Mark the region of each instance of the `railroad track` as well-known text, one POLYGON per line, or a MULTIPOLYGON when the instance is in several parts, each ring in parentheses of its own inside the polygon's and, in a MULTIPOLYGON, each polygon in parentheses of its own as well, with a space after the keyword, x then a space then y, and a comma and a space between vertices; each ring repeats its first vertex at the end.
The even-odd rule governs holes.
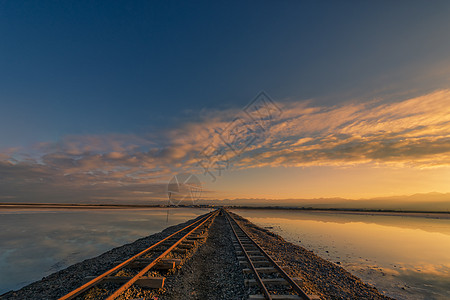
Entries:
POLYGON ((171 270, 181 262, 181 259, 172 258, 177 254, 181 254, 185 253, 195 245, 197 240, 205 238, 204 232, 210 224, 219 211, 217 210, 207 214, 203 217, 154 244, 137 254, 100 275, 92 278, 85 284, 62 297, 58 300, 76 299, 83 299, 84 294, 95 288, 99 289, 103 285, 107 286, 103 289, 103 294, 94 296, 97 299, 103 299, 110 300, 115 299, 124 293, 126 290, 135 285, 145 288, 155 289, 163 287, 165 278, 160 276, 155 276, 160 270, 171 270))
POLYGON ((249 295, 249 299, 275 299, 279 300, 284 299, 320 299, 314 295, 308 296, 298 285, 295 278, 290 277, 282 267, 269 255, 266 252, 237 222, 228 211, 222 210, 226 216, 234 234, 234 243, 241 266, 244 266, 243 271, 249 278, 245 283, 249 286, 255 286, 260 289, 251 288, 251 293, 259 289, 259 293, 249 295))

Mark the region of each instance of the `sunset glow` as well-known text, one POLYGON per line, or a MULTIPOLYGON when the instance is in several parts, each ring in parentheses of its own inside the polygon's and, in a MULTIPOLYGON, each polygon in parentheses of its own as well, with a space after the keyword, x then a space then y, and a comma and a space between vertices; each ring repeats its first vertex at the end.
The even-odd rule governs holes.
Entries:
POLYGON ((55 0, 24 1, 0 0, 0 299, 206 299, 347 299, 450 300, 450 0, 379 1, 346 0, 246 1, 147 1, 55 0))
MULTIPOLYGON (((128 66, 117 66, 113 76, 102 71, 109 60, 103 62, 97 54, 78 49, 90 59, 97 58, 98 65, 90 65, 91 71, 110 78, 93 86, 80 77, 84 85, 78 93, 72 86, 73 78, 61 74, 57 87, 51 83, 52 71, 45 71, 41 77, 7 62, 15 58, 13 35, 3 53, 4 70, 12 75, 3 81, 0 147, 0 197, 1 201, 34 202, 108 202, 141 203, 167 200, 167 184, 174 175, 185 172, 196 174, 205 189, 201 199, 259 198, 276 199, 347 198, 353 199, 450 192, 450 62, 446 32, 433 30, 448 22, 439 9, 426 11, 419 4, 416 9, 422 13, 421 22, 407 21, 414 32, 395 24, 388 32, 383 28, 368 42, 359 29, 350 29, 344 21, 336 25, 354 39, 356 50, 341 41, 329 40, 336 48, 348 50, 343 52, 312 53, 301 47, 301 41, 284 41, 286 49, 298 49, 299 53, 289 52, 277 54, 279 66, 269 65, 267 59, 247 61, 253 67, 267 65, 266 73, 247 72, 248 82, 236 82, 226 87, 220 84, 228 81, 225 59, 241 62, 244 58, 231 53, 219 53, 220 58, 207 56, 201 65, 206 67, 210 61, 216 61, 225 72, 217 76, 210 84, 206 82, 211 76, 195 72, 196 66, 183 70, 196 76, 198 83, 190 82, 189 89, 175 74, 182 71, 175 66, 168 74, 163 72, 167 66, 147 67, 145 71, 139 71, 138 63, 130 58, 128 66), (276 112, 264 127, 256 121, 249 124, 245 109, 262 89, 275 102, 276 112), (225 136, 231 128, 246 130, 239 133, 251 142, 238 152, 227 143, 225 136), (20 70, 41 84, 32 95, 24 91, 15 75, 20 70), (119 72, 132 67, 133 82, 119 72), (281 78, 273 78, 281 66, 285 70, 281 78), (413 60, 401 56, 408 51, 416 55, 413 60), (162 82, 170 82, 176 89, 166 90, 162 82), (154 74, 162 74, 157 84, 152 81, 154 74), (199 92, 197 85, 205 86, 205 95, 199 92), (179 87, 184 87, 182 95, 175 90, 179 87), (307 66, 307 58, 317 64, 307 66), (286 85, 285 90, 278 87, 283 81, 286 85), (248 123, 236 124, 246 118, 248 123), (423 45, 433 46, 433 52, 423 45), (203 161, 207 150, 208 162, 203 161), (361 64, 369 68, 362 71, 361 64)), ((290 12, 291 8, 283 5, 271 12, 285 21, 274 27, 275 32, 296 36, 298 32, 308 32, 290 12)), ((154 63, 159 54, 167 62, 175 57, 154 48, 151 39, 138 42, 153 54, 137 54, 145 61, 144 56, 154 63)), ((377 32, 375 21, 359 16, 353 16, 367 32, 377 32)), ((19 21, 25 17, 20 10, 11 9, 8 21, 19 25, 15 30, 22 32, 19 21)), ((73 39, 93 43, 101 50, 109 46, 89 36, 73 35, 73 39)), ((251 53, 252 45, 242 41, 235 41, 232 34, 223 32, 223 39, 230 39, 243 47, 242 53, 251 53)), ((278 35, 267 30, 267 36, 255 39, 256 46, 278 40, 278 35)), ((36 30, 56 30, 37 15, 35 20, 36 30)), ((187 56, 197 57, 195 45, 181 39, 187 56)), ((75 74, 88 71, 71 63, 66 73, 75 74)), ((104 59, 121 52, 117 44, 107 51, 104 59)), ((375 5, 371 17, 384 15, 382 8, 375 5)), ((59 19, 65 13, 53 15, 66 29, 72 26, 59 19)), ((133 19, 130 26, 144 26, 145 22, 133 19)), ((392 6, 391 10, 404 15, 403 8, 392 6)), ((266 54, 274 50, 272 45, 261 49, 266 54)), ((269 11, 275 7, 267 3, 260 8, 269 11)), ((199 26, 207 20, 199 19, 193 26, 199 26)), ((104 33, 105 23, 95 29, 104 33)), ((74 10, 69 19, 83 12, 74 10)), ((339 16, 330 15, 329 25, 339 16)), ((111 19, 107 24, 113 27, 118 25, 111 19)), ((37 52, 38 57, 47 57, 46 53, 37 52)), ((335 8, 344 11, 345 4, 335 8)), ((86 13, 97 13, 95 7, 86 13)), ((44 40, 53 38, 43 33, 44 40)), ((395 22, 386 16, 385 22, 395 22)), ((167 41, 166 47, 172 47, 171 41, 167 41)), ((64 41, 60 47, 69 47, 64 41)), ((127 32, 137 33, 130 27, 127 32)), ((259 24, 267 29, 269 24, 259 24)))

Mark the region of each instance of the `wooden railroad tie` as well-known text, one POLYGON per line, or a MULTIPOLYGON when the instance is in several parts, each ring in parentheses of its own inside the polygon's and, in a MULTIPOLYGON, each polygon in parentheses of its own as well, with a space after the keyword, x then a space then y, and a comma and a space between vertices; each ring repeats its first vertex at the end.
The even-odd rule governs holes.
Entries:
MULTIPOLYGON (((140 277, 135 283, 135 284, 140 286, 141 287, 152 288, 156 289, 161 288, 163 288, 165 280, 165 277, 140 277)), ((98 283, 119 283, 119 284, 128 282, 132 277, 120 276, 109 276, 104 278, 98 283)), ((87 276, 85 279, 88 281, 93 279, 97 277, 95 276, 87 276)))
MULTIPOLYGON (((151 288, 158 289, 156 288, 160 288, 164 287, 165 277, 140 277, 135 283, 135 284, 140 286, 141 287, 151 288)), ((125 283, 129 281, 132 277, 127 277, 109 276, 111 277, 107 277, 102 281, 104 282, 117 283, 125 283)))
MULTIPOLYGON (((271 298, 275 300, 290 300, 303 299, 303 298, 297 295, 271 295, 271 298)), ((266 299, 263 294, 260 295, 249 295, 249 298, 247 299, 256 300, 261 300, 266 299)))
POLYGON ((190 249, 194 248, 194 245, 192 244, 188 244, 182 243, 177 246, 179 249, 190 249))
MULTIPOLYGON (((256 254, 260 254, 262 253, 258 250, 259 251, 253 250, 249 250, 251 251, 246 251, 248 255, 256 254)), ((242 256, 245 254, 241 251, 236 251, 237 256, 242 256)))
MULTIPOLYGON (((252 263, 255 267, 260 266, 271 266, 272 264, 271 262, 267 261, 252 261, 252 263)), ((246 261, 240 261, 238 262, 242 265, 248 265, 248 262, 246 261)), ((281 262, 276 262, 279 263, 281 262)))
MULTIPOLYGON (((260 268, 255 268, 256 270, 259 274, 263 273, 267 274, 268 273, 277 273, 278 271, 276 268, 272 267, 258 267, 260 268)), ((250 274, 254 272, 249 268, 245 268, 241 270, 243 271, 242 272, 246 274, 250 274)), ((281 267, 284 271, 288 271, 288 267, 281 267)))
POLYGON ((186 244, 190 244, 195 245, 196 241, 195 240, 191 240, 188 238, 181 243, 186 244))
MULTIPOLYGON (((160 270, 169 270, 175 268, 175 263, 173 262, 159 262, 151 269, 160 270)), ((148 265, 151 261, 147 262, 146 261, 136 260, 137 261, 130 262, 126 267, 126 268, 135 269, 142 269, 148 265)), ((114 262, 117 264, 122 263, 120 262, 114 262)))
MULTIPOLYGON (((264 278, 262 279, 261 279, 265 285, 271 284, 280 285, 291 285, 283 278, 264 278)), ((256 280, 254 279, 246 279, 244 282, 246 286, 254 286, 258 284, 256 280)), ((296 283, 303 281, 299 278, 292 278, 296 283)))
POLYGON ((195 236, 190 236, 186 238, 189 240, 197 240, 207 238, 207 236, 205 235, 193 235, 195 236))
POLYGON ((176 248, 170 251, 172 251, 172 252, 180 254, 185 254, 187 253, 187 249, 184 249, 176 248))
MULTIPOLYGON (((275 300, 291 300, 304 299, 300 296, 296 295, 272 295, 271 293, 271 298, 275 300)), ((255 295, 249 295, 249 298, 247 299, 256 300, 262 300, 266 299, 263 294, 259 294, 255 295)), ((308 297, 312 300, 320 300, 321 298, 317 295, 308 295, 308 297)))
MULTIPOLYGON (((258 255, 249 255, 249 256, 253 262, 254 261, 266 260, 268 259, 264 256, 258 255)), ((238 260, 246 260, 245 256, 238 256, 238 260)))
MULTIPOLYGON (((153 268, 153 269, 160 270, 169 270, 178 266, 181 264, 181 259, 161 259, 153 268)), ((140 268, 143 268, 152 262, 153 262, 153 260, 148 258, 140 258, 142 259, 137 259, 129 263, 126 267, 127 268, 136 269, 140 268)), ((114 264, 119 264, 123 262, 119 261, 118 261, 114 264)))

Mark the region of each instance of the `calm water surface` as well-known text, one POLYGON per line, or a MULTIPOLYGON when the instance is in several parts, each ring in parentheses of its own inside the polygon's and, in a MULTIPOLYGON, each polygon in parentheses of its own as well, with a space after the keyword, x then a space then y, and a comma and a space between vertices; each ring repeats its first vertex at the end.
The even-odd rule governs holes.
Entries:
POLYGON ((169 226, 183 222, 208 212, 210 210, 182 208, 163 209, 157 208, 150 208, 148 209, 127 209, 123 210, 115 209, 83 210, 56 210, 46 209, 12 210, 8 209, 0 210, 0 295, 10 290, 16 290, 30 283, 79 261, 96 256, 110 249, 160 231, 169 226))
POLYGON ((289 241, 302 246, 326 259, 339 264, 365 282, 376 286, 378 290, 389 296, 399 299, 450 299, 450 219, 421 217, 404 215, 384 215, 320 212, 257 210, 232 210, 237 213, 262 227, 268 228, 289 241))

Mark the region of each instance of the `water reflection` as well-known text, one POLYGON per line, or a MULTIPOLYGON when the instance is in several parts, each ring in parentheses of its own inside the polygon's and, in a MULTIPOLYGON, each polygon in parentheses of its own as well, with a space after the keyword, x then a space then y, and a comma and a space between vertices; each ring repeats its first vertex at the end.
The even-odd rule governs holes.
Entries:
POLYGON ((422 217, 403 215, 382 215, 366 214, 292 211, 248 210, 236 210, 237 213, 264 227, 269 227, 289 241, 301 245, 326 259, 339 264, 368 283, 375 285, 378 289, 386 294, 399 299, 449 299, 450 295, 450 219, 422 217))
POLYGON ((133 209, 119 210, 115 209, 85 210, 0 210, 0 295, 12 289, 16 289, 66 267, 76 262, 96 256, 110 249, 160 231, 169 226, 180 223, 205 213, 206 210, 182 208, 162 209, 157 208, 153 209, 133 209))

